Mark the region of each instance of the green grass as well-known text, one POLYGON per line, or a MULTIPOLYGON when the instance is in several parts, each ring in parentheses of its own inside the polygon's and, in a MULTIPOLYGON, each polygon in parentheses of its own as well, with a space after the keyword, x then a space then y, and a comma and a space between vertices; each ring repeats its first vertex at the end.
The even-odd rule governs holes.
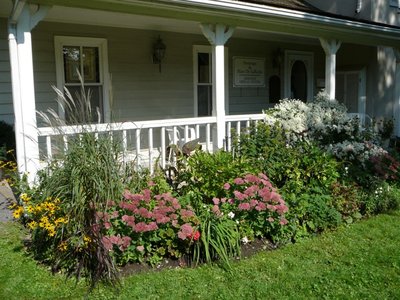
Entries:
MULTIPOLYGON (((99 287, 88 297, 92 299, 338 299, 400 299, 400 211, 389 214, 384 214, 329 233, 297 243, 272 252, 263 252, 249 259, 235 263, 231 274, 216 267, 206 266, 195 269, 182 269, 134 275, 124 279, 119 293, 115 293, 111 288, 99 287)), ((73 280, 66 280, 60 275, 53 276, 44 268, 38 265, 24 253, 20 241, 24 234, 18 225, 10 223, 0 223, 0 299, 83 299, 87 293, 83 281, 76 285, 73 280)))

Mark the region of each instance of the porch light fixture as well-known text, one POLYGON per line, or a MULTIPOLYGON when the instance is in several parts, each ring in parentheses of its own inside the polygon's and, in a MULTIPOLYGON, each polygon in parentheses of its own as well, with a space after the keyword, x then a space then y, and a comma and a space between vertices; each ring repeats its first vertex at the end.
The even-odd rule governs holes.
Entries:
POLYGON ((166 46, 163 42, 159 35, 159 37, 156 42, 153 46, 153 63, 159 65, 159 72, 161 72, 161 63, 165 56, 166 46))
POLYGON ((273 50, 272 57, 272 62, 273 68, 278 68, 280 70, 281 67, 283 63, 284 57, 284 53, 282 49, 280 48, 279 48, 274 51, 273 50))

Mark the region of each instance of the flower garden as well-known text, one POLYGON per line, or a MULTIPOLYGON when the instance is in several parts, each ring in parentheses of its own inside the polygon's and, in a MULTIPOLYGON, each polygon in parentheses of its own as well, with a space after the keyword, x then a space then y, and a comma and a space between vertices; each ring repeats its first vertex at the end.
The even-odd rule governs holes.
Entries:
POLYGON ((177 155, 174 170, 159 170, 151 176, 144 170, 139 172, 121 162, 121 143, 107 135, 84 134, 77 140, 70 139, 67 152, 41 171, 36 186, 30 187, 23 180, 18 180, 15 187, 20 197, 13 207, 13 216, 29 229, 31 236, 29 250, 37 260, 71 276, 84 277, 93 285, 98 281, 117 282, 119 268, 129 264, 141 263, 156 266, 166 259, 183 260, 189 264, 216 263, 229 270, 233 258, 241 257, 241 245, 261 240, 278 245, 291 243, 308 236, 349 224, 371 215, 397 208, 400 202, 399 157, 395 149, 383 149, 381 132, 376 127, 362 128, 357 119, 349 118, 345 107, 337 102, 327 100, 326 94, 320 93, 313 102, 306 103, 296 100, 283 100, 272 109, 265 111, 266 119, 243 131, 239 136, 234 134, 232 153, 221 151, 211 154, 198 150, 189 155, 177 155))

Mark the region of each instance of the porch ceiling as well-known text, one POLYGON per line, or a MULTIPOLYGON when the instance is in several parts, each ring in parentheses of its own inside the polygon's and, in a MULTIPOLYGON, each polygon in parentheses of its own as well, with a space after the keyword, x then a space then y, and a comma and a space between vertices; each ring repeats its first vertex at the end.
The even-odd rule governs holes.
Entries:
POLYGON ((130 27, 193 33, 200 33, 198 23, 222 23, 237 27, 236 36, 249 36, 250 31, 253 38, 265 38, 265 32, 281 35, 286 34, 304 37, 309 42, 321 37, 327 39, 334 38, 346 42, 370 45, 382 45, 400 48, 400 29, 389 27, 367 24, 355 21, 345 20, 298 11, 258 4, 245 3, 237 1, 227 0, 212 1, 208 0, 156 0, 152 1, 130 0, 31 0, 27 2, 53 6, 45 20, 63 22, 70 22, 100 25, 130 27), (85 11, 78 9, 87 9, 93 12, 90 15, 85 11))

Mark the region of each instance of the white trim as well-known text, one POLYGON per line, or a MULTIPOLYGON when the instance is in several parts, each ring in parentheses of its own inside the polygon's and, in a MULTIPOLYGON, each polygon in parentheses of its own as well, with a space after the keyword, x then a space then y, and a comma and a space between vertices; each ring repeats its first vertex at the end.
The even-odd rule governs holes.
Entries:
POLYGON ((312 100, 314 96, 314 56, 313 52, 287 50, 285 51, 284 74, 284 98, 291 98, 291 71, 294 63, 299 60, 304 62, 306 68, 307 76, 307 101, 312 100))
MULTIPOLYGON (((215 85, 215 79, 213 75, 212 68, 212 62, 214 58, 213 55, 212 46, 206 45, 193 45, 193 91, 194 105, 193 116, 198 118, 198 97, 197 93, 198 81, 198 53, 208 53, 211 55, 210 76, 212 79, 211 86, 215 85)), ((228 58, 228 49, 229 48, 225 47, 225 75, 226 73, 225 80, 225 108, 226 114, 229 114, 229 80, 228 71, 229 67, 228 58)))
POLYGON ((336 99, 343 103, 347 106, 349 102, 347 98, 348 92, 347 75, 357 75, 358 80, 357 93, 357 111, 349 113, 355 113, 363 115, 366 115, 366 103, 367 99, 366 90, 366 67, 360 69, 344 71, 336 71, 336 75, 343 75, 343 88, 344 88, 343 92, 345 99, 336 99))
MULTIPOLYGON (((108 61, 108 49, 107 40, 102 38, 77 37, 67 36, 54 36, 54 44, 56 64, 57 89, 63 90, 65 84, 64 79, 64 67, 62 50, 64 46, 70 45, 71 46, 98 47, 99 49, 99 61, 100 81, 100 85, 102 85, 102 92, 104 120, 106 123, 110 122, 111 112, 109 94, 110 87, 108 61)), ((58 111, 61 118, 65 118, 65 113, 59 105, 58 111)))
MULTIPOLYGON (((239 2, 236 0, 173 0, 174 4, 190 5, 200 7, 206 7, 217 13, 217 9, 228 9, 232 11, 246 14, 249 20, 256 18, 259 20, 256 14, 260 14, 263 16, 269 16, 280 17, 300 21, 303 23, 305 21, 310 21, 307 27, 314 27, 316 22, 324 25, 329 24, 343 27, 342 31, 352 31, 355 26, 358 29, 364 30, 371 35, 375 34, 375 30, 379 36, 383 32, 398 35, 400 32, 400 28, 387 27, 383 25, 367 24, 356 20, 340 19, 306 12, 283 8, 265 5, 266 4, 256 4, 245 2, 239 2)), ((287 20, 283 22, 286 26, 291 20, 287 20)), ((263 21, 268 21, 268 18, 263 17, 263 21)), ((167 1, 158 1, 162 3, 167 1)))

